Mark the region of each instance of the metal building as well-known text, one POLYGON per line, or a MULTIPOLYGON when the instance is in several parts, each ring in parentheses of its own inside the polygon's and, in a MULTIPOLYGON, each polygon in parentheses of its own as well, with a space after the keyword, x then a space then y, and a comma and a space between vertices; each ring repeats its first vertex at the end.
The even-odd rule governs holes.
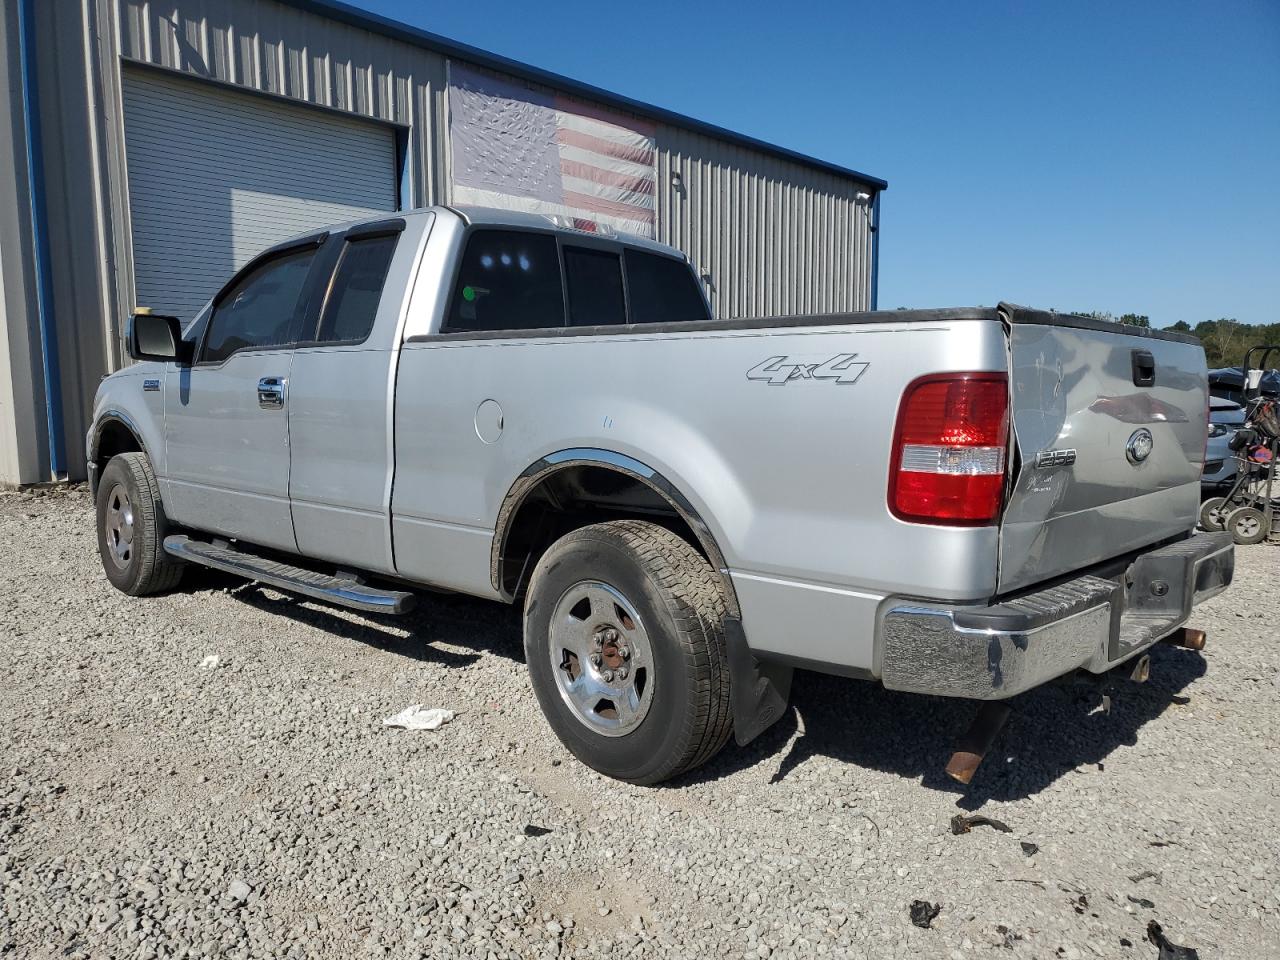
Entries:
POLYGON ((83 438, 98 378, 126 362, 122 339, 126 318, 138 303, 190 316, 241 265, 264 246, 307 229, 371 212, 458 201, 471 188, 458 167, 461 76, 481 75, 545 112, 625 127, 646 145, 643 156, 616 148, 622 167, 640 158, 642 177, 623 177, 600 188, 593 209, 632 215, 615 197, 640 197, 649 234, 686 252, 706 281, 718 317, 874 309, 880 180, 457 43, 327 0, 0 0, 0 97, 6 112, 0 131, 0 484, 84 477, 83 438))

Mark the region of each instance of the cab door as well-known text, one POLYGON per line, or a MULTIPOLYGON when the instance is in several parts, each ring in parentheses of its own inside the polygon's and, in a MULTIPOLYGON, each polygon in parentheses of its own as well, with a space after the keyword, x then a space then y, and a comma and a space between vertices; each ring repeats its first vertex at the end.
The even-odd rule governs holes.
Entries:
POLYGON ((433 221, 433 215, 413 218, 411 227, 399 218, 364 225, 331 240, 335 264, 313 334, 304 334, 293 359, 289 421, 291 446, 290 497, 298 550, 305 556, 327 560, 349 569, 395 572, 389 515, 394 452, 388 427, 393 411, 400 330, 417 265, 418 239, 433 221))
POLYGON ((314 298, 314 277, 322 270, 323 237, 267 253, 247 266, 217 298, 191 367, 169 369, 165 393, 165 428, 167 463, 164 496, 167 514, 179 524, 264 546, 293 551, 297 549, 289 502, 290 445, 288 415, 294 346, 314 298))

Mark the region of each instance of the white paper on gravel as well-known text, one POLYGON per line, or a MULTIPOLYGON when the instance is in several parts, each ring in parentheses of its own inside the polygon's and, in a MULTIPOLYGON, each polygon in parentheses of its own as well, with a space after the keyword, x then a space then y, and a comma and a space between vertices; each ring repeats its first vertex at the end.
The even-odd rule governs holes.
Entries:
POLYGON ((441 708, 428 708, 421 704, 415 704, 406 708, 399 713, 383 720, 383 725, 387 727, 399 727, 409 730, 437 730, 444 724, 450 722, 455 716, 455 711, 441 708))

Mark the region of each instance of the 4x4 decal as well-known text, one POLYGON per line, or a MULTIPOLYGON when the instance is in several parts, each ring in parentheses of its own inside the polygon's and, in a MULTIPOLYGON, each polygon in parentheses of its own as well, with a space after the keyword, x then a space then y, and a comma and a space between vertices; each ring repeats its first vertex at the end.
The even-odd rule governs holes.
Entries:
POLYGON ((857 361, 858 353, 845 353, 823 360, 804 357, 774 356, 747 370, 747 379, 765 381, 770 385, 783 385, 796 380, 810 381, 829 380, 841 384, 854 384, 869 366, 868 362, 857 361))

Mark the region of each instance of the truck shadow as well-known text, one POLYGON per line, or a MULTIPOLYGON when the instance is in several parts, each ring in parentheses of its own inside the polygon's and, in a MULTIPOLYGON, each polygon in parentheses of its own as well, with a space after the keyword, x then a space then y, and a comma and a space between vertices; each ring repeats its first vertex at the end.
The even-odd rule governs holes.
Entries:
POLYGON ((196 569, 184 581, 183 592, 225 590, 234 594, 237 600, 264 612, 285 617, 339 637, 423 663, 437 663, 447 667, 462 667, 475 663, 486 652, 524 663, 520 616, 507 606, 456 594, 419 592, 416 608, 402 616, 366 614, 342 609, 252 584, 241 578, 207 569, 196 569))
POLYGON ((1181 692, 1206 671, 1200 654, 1159 644, 1151 652, 1150 680, 1142 684, 1120 681, 1110 686, 1111 712, 1101 710, 1102 690, 1092 683, 1066 681, 1033 690, 1009 702, 1014 711, 968 788, 949 779, 943 771, 956 742, 976 712, 971 702, 888 691, 874 684, 798 671, 793 682, 790 710, 780 721, 745 748, 730 745, 716 760, 676 783, 718 779, 738 770, 778 760, 771 782, 780 782, 811 757, 818 756, 919 780, 925 788, 956 794, 958 806, 973 810, 989 800, 1010 801, 1033 795, 1078 768, 1103 768, 1106 758, 1119 746, 1136 744, 1139 729, 1145 724, 1189 700, 1181 692))
MULTIPOLYGON (((872 683, 796 670, 789 709, 781 719, 745 748, 731 743, 710 763, 670 783, 676 787, 718 780, 754 766, 777 764, 770 781, 779 784, 813 756, 917 779, 928 789, 954 794, 960 807, 973 810, 989 800, 1012 801, 1035 794, 1078 768, 1100 767, 1117 747, 1134 744, 1141 726, 1188 701, 1181 691, 1206 672, 1201 655, 1159 643, 1151 652, 1150 679, 1145 684, 1113 683, 1111 712, 1100 710, 1101 690, 1096 684, 1063 682, 1033 690, 1009 702, 1014 712, 968 788, 947 779, 943 771, 958 736, 970 723, 976 708, 971 702, 888 691, 872 683)), ((417 609, 402 617, 363 615, 261 589, 237 578, 202 569, 183 584, 186 590, 230 590, 247 605, 395 655, 450 668, 468 666, 487 653, 524 663, 520 613, 503 605, 454 594, 420 593, 417 609)))

